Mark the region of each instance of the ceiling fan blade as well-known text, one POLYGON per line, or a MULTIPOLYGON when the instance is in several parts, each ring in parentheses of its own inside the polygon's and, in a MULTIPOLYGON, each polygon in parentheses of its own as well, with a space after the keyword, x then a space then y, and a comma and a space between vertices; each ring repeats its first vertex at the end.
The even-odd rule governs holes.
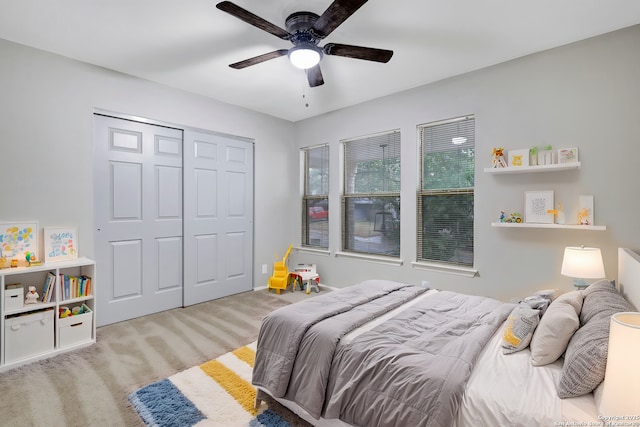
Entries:
POLYGON ((310 87, 315 87, 320 86, 324 84, 324 82, 321 70, 319 64, 315 66, 306 70, 308 80, 310 87))
POLYGON ((264 54, 251 58, 235 63, 229 65, 229 67, 236 69, 242 69, 268 60, 277 58, 282 56, 287 55, 288 51, 287 49, 281 49, 276 51, 275 51, 264 54))
POLYGON ((232 15, 233 16, 247 23, 285 40, 290 40, 291 34, 285 30, 246 10, 229 1, 222 1, 216 5, 217 8, 232 15))
POLYGON ((363 5, 368 1, 366 0, 335 0, 317 20, 311 30, 317 37, 321 39, 326 37, 363 5))
POLYGON ((341 44, 329 43, 323 47, 323 52, 328 55, 332 55, 372 61, 384 63, 388 62, 393 55, 393 51, 389 50, 380 49, 365 47, 341 44))

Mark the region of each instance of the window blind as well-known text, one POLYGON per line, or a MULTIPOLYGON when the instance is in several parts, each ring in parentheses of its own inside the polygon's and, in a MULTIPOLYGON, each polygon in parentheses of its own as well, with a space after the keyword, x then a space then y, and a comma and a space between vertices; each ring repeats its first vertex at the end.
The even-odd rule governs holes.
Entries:
POLYGON ((303 149, 304 167, 304 188, 302 216, 302 245, 311 247, 328 248, 328 221, 329 207, 328 203, 329 185, 329 145, 320 146, 303 149))
POLYGON ((383 133, 342 141, 344 149, 344 189, 342 201, 343 226, 343 250, 371 254, 400 256, 400 133, 397 129, 383 133))
POLYGON ((466 266, 473 266, 474 201, 475 155, 475 120, 472 115, 419 126, 421 166, 421 183, 417 201, 418 229, 417 236, 418 260, 440 262, 466 266))

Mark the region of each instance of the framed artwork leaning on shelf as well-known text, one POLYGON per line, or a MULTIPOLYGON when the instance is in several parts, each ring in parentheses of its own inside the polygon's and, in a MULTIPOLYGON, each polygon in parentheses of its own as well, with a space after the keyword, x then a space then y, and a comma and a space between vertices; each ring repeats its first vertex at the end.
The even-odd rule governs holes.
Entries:
POLYGON ((554 224, 554 215, 548 212, 554 209, 554 193, 551 189, 547 191, 529 191, 525 192, 525 223, 533 223, 554 224))
POLYGON ((39 257, 38 246, 38 222, 34 221, 25 221, 23 222, 4 222, 0 223, 0 258, 6 257, 7 262, 14 260, 16 265, 26 265, 25 254, 32 253, 39 257))
POLYGON ((76 259, 78 256, 78 243, 77 228, 73 227, 44 227, 44 238, 45 262, 52 262, 76 259))
POLYGON ((518 150, 509 150, 508 155, 509 160, 507 165, 510 167, 518 167, 529 166, 529 149, 520 149, 518 150))
POLYGON ((558 150, 558 164, 561 164, 578 162, 578 148, 563 148, 558 150))

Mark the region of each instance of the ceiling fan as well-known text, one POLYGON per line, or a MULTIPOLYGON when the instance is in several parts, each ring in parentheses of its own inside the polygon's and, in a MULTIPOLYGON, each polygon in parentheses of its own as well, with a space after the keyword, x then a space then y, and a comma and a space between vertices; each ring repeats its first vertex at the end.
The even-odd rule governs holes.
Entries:
POLYGON ((294 66, 305 69, 310 87, 315 87, 325 84, 319 64, 324 54, 385 63, 391 59, 394 51, 335 43, 329 43, 321 47, 317 45, 364 4, 368 0, 334 0, 322 15, 304 11, 294 13, 287 17, 285 21, 286 30, 279 27, 229 1, 223 1, 217 4, 217 8, 243 21, 267 32, 281 39, 290 41, 294 46, 289 49, 280 49, 228 65, 232 68, 240 69, 272 59, 287 55, 294 66))

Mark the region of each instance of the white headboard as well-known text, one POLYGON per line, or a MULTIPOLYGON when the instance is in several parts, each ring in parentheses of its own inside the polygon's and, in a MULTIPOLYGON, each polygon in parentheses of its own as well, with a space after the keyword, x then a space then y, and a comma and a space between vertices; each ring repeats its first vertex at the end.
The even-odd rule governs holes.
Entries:
POLYGON ((640 310, 640 255, 627 248, 618 248, 618 287, 620 291, 631 304, 633 304, 636 310, 640 310))

